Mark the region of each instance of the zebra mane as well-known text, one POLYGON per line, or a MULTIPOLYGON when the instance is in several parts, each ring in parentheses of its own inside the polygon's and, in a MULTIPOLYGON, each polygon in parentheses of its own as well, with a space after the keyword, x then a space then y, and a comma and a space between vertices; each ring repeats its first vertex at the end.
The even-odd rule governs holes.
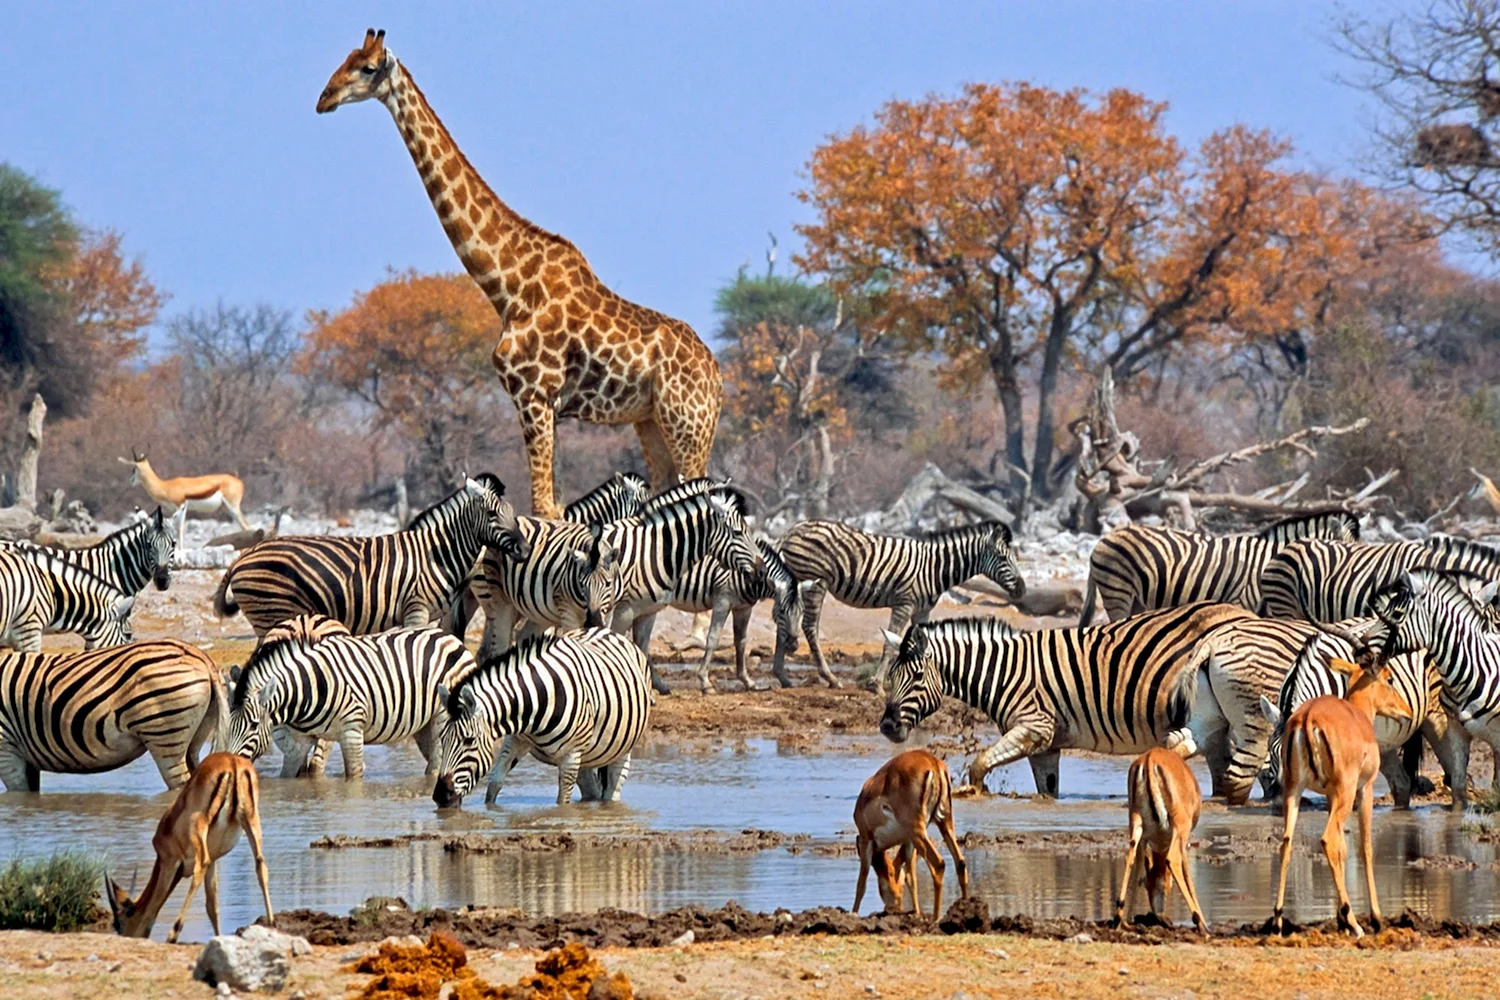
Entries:
POLYGON ((626 486, 632 487, 637 491, 644 491, 647 487, 646 481, 640 476, 631 472, 617 471, 608 478, 571 502, 564 506, 564 520, 573 520, 572 514, 603 498, 612 498, 626 486))
POLYGON ((717 480, 710 477, 701 477, 681 482, 644 501, 641 514, 649 514, 680 503, 685 500, 710 493, 723 496, 733 509, 742 515, 748 513, 749 504, 747 495, 728 480, 717 480))
POLYGON ((780 552, 770 540, 762 536, 757 536, 754 540, 763 560, 767 579, 773 581, 784 580, 795 586, 798 581, 783 559, 780 552))
POLYGON ((38 546, 29 543, 21 550, 23 558, 29 558, 35 563, 39 563, 49 573, 54 573, 65 579, 71 579, 88 587, 94 588, 108 594, 126 596, 113 583, 80 564, 72 561, 60 554, 69 550, 38 546))
POLYGON ((656 526, 680 520, 702 510, 707 510, 710 504, 710 498, 722 496, 734 510, 743 515, 743 498, 727 488, 716 487, 711 490, 682 496, 672 502, 658 506, 644 508, 641 514, 617 523, 622 524, 636 523, 642 526, 656 526))
POLYGON ((231 698, 231 709, 243 706, 249 690, 249 676, 253 667, 257 667, 275 654, 288 649, 300 650, 314 647, 331 636, 350 635, 349 629, 340 622, 322 615, 299 615, 281 622, 268 631, 242 667, 231 698))
MULTIPOLYGON (((436 522, 443 512, 457 507, 467 490, 467 486, 461 486, 443 499, 417 514, 404 530, 409 531, 416 531, 436 522)), ((498 477, 490 473, 482 473, 471 478, 498 497, 503 497, 505 487, 498 477)))
POLYGON ((1008 526, 997 520, 985 520, 974 524, 938 529, 928 532, 922 532, 911 536, 918 540, 932 542, 952 540, 967 540, 984 538, 993 533, 999 533, 1008 546, 1012 541, 1012 535, 1008 526))
POLYGON ((1348 511, 1331 512, 1303 515, 1281 519, 1261 528, 1254 533, 1254 537, 1267 541, 1288 541, 1311 537, 1327 537, 1322 532, 1341 523, 1341 527, 1347 532, 1349 540, 1359 541, 1360 533, 1358 518, 1348 511))
POLYGON ((445 708, 450 717, 458 718, 464 715, 460 694, 482 676, 503 675, 533 656, 543 652, 564 641, 566 637, 554 632, 527 636, 503 652, 489 657, 475 669, 464 676, 450 690, 445 708))
POLYGON ((905 659, 912 655, 920 655, 919 648, 928 646, 933 639, 954 641, 1007 639, 1017 634, 1015 629, 997 617, 991 616, 962 616, 910 626, 903 639, 900 650, 900 658, 905 659))
MULTIPOLYGON (((1465 558, 1471 558, 1478 562, 1488 563, 1500 570, 1500 549, 1490 545, 1448 535, 1437 535, 1427 539, 1420 544, 1428 550, 1445 555, 1454 555, 1465 558)), ((1470 575, 1484 575, 1477 571, 1461 570, 1451 570, 1432 568, 1431 572, 1458 572, 1470 575)))

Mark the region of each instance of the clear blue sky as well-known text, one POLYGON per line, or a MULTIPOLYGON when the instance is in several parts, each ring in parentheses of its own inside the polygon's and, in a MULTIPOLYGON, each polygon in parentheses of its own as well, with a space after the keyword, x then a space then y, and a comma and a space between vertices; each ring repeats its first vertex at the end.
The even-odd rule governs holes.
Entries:
POLYGON ((458 266, 385 109, 371 102, 318 117, 312 107, 329 74, 370 25, 379 27, 491 187, 525 216, 574 240, 613 289, 712 332, 714 291, 747 258, 759 266, 770 229, 789 247, 804 211, 792 195, 809 152, 824 136, 862 122, 886 99, 952 91, 968 80, 1028 79, 1056 87, 1130 87, 1171 103, 1170 127, 1191 142, 1233 121, 1272 128, 1293 138, 1305 165, 1352 172, 1364 147, 1362 97, 1332 80, 1343 61, 1326 43, 1333 6, 1311 2, 805 2, 444 4, 5 3, 0 41, 7 96, 0 104, 0 157, 59 189, 84 223, 118 228, 172 299, 169 310, 261 300, 290 308, 336 307, 380 279, 387 267, 453 271, 458 266))

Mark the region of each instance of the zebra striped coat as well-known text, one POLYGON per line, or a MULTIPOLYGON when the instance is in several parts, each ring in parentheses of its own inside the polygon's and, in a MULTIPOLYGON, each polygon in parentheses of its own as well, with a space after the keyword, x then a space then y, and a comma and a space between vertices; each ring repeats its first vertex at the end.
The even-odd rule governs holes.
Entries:
POLYGON ((475 665, 462 641, 436 628, 400 629, 374 635, 354 636, 341 624, 322 616, 297 616, 268 631, 244 667, 237 671, 224 750, 254 759, 270 751, 274 728, 283 727, 292 736, 283 764, 283 774, 300 770, 315 740, 336 741, 342 749, 346 779, 362 777, 364 745, 389 743, 412 737, 432 769, 434 741, 444 721, 440 686, 458 683, 475 665))
POLYGON ((603 799, 616 802, 628 773, 631 752, 647 727, 652 697, 646 680, 646 656, 625 636, 600 628, 578 632, 530 637, 476 671, 447 695, 448 721, 441 734, 433 799, 441 807, 457 806, 487 770, 489 774, 486 802, 494 801, 510 768, 529 753, 559 769, 557 805, 568 804, 581 769, 603 769, 603 799))
POLYGON ((1218 707, 1199 704, 1197 646, 1212 629, 1231 621, 1252 618, 1251 611, 1227 603, 1202 603, 1151 612, 1102 625, 1018 633, 994 618, 959 618, 912 625, 900 640, 880 729, 890 740, 903 743, 914 726, 938 709, 945 694, 987 713, 1002 728, 1002 739, 975 758, 968 781, 979 788, 990 769, 1030 757, 1041 795, 1056 796, 1057 753, 1064 748, 1134 755, 1161 744, 1188 756, 1196 752, 1218 707))
POLYGON ((172 559, 176 549, 174 533, 164 524, 162 512, 159 507, 152 517, 127 526, 111 534, 95 545, 79 549, 46 548, 22 542, 0 544, 23 555, 29 552, 41 552, 78 567, 100 578, 125 595, 136 595, 151 581, 160 592, 169 588, 172 559))
POLYGON ((278 538, 259 543, 238 559, 226 573, 214 598, 215 612, 223 619, 242 609, 259 637, 278 623, 296 615, 317 614, 339 621, 357 635, 399 627, 422 627, 446 616, 486 545, 524 557, 525 545, 510 505, 503 500, 504 486, 498 478, 484 474, 416 517, 406 530, 367 538, 323 537, 278 538))
POLYGON ((43 632, 71 632, 83 636, 86 649, 119 645, 131 641, 129 618, 135 596, 125 595, 91 573, 51 555, 48 550, 35 549, 23 554, 17 551, 0 549, 0 643, 22 652, 40 652, 43 632))
MULTIPOLYGON (((1448 727, 1454 810, 1462 809, 1466 803, 1469 743, 1474 738, 1482 739, 1500 756, 1500 635, 1491 629, 1486 615, 1452 575, 1428 571, 1409 572, 1377 593, 1371 603, 1373 612, 1392 632, 1391 646, 1399 650, 1426 648, 1432 665, 1441 680, 1441 699, 1457 723, 1448 727)), ((1491 604, 1500 585, 1492 582, 1481 591, 1479 604, 1491 604)))
POLYGON ((588 525, 601 525, 641 513, 648 489, 646 481, 633 473, 616 472, 613 476, 581 497, 564 507, 563 520, 588 525))
POLYGON ((1300 618, 1329 622, 1368 615, 1376 591, 1399 580, 1405 573, 1418 569, 1461 572, 1490 579, 1500 579, 1500 550, 1469 541, 1444 537, 1427 541, 1366 544, 1307 539, 1290 544, 1269 561, 1261 577, 1261 614, 1269 617, 1300 618))
POLYGON ((1202 601, 1236 602, 1254 611, 1260 605, 1259 576, 1272 556, 1290 542, 1303 538, 1323 538, 1348 541, 1358 540, 1358 519, 1343 512, 1287 519, 1250 534, 1219 536, 1132 524, 1107 533, 1093 549, 1080 624, 1092 624, 1097 594, 1110 621, 1142 611, 1202 601))
POLYGON ((737 677, 749 691, 756 688, 748 673, 747 632, 755 605, 764 600, 773 600, 772 616, 777 636, 772 672, 783 688, 792 687, 792 681, 785 668, 785 657, 797 650, 797 627, 802 615, 800 587, 773 544, 758 537, 755 542, 763 562, 761 572, 749 573, 727 567, 713 556, 701 559, 682 576, 671 603, 672 608, 695 613, 710 611, 712 615, 705 643, 705 655, 699 670, 700 687, 705 694, 716 690, 710 674, 710 664, 725 619, 732 611, 737 677))
MULTIPOLYGON (((829 593, 846 605, 858 608, 891 608, 888 632, 901 633, 910 622, 924 623, 940 596, 951 588, 975 576, 984 574, 1017 599, 1025 593, 1025 585, 1012 553, 1010 530, 998 521, 940 531, 921 538, 872 534, 835 521, 812 520, 796 524, 782 540, 782 557, 805 591, 803 629, 820 676, 836 687, 819 642, 818 631, 824 597, 829 593)), ((877 685, 883 678, 894 648, 888 641, 876 671, 877 685)))
POLYGON ((0 778, 9 790, 39 791, 41 770, 59 773, 95 773, 118 768, 149 752, 169 789, 183 785, 198 762, 199 751, 216 731, 222 734, 227 727, 228 705, 219 670, 205 652, 173 638, 83 652, 0 654, 0 778))

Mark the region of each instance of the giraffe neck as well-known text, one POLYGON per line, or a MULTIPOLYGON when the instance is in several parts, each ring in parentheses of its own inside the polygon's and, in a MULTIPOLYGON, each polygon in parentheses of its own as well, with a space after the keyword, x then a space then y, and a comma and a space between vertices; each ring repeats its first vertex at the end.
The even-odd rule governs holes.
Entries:
POLYGON ((564 242, 532 224, 504 203, 470 164, 404 67, 391 55, 391 85, 385 103, 412 158, 441 223, 462 263, 503 317, 507 316, 524 280, 523 275, 533 275, 539 270, 550 244, 564 242))

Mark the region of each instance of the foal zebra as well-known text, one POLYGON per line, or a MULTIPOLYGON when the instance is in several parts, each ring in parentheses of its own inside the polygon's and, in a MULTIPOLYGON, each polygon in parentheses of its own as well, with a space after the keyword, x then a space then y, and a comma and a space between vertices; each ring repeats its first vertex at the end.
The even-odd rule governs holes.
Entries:
POLYGON ((1090 557, 1090 567, 1080 624, 1092 624, 1097 594, 1102 601, 1108 619, 1117 620, 1137 612, 1201 601, 1236 602, 1254 611, 1260 603, 1259 577, 1270 558, 1290 542, 1307 537, 1351 541, 1358 540, 1358 520, 1351 513, 1337 512, 1281 520, 1252 534, 1217 536, 1160 527, 1129 525, 1107 533, 1095 546, 1090 557))
POLYGON ((121 645, 131 640, 129 617, 135 598, 124 594, 96 576, 39 548, 24 552, 0 548, 0 643, 23 652, 39 652, 44 632, 71 632, 83 636, 86 649, 121 645))
POLYGON ((559 769, 557 805, 568 805, 581 768, 603 770, 602 799, 616 802, 628 773, 631 751, 646 729, 652 700, 646 677, 646 657, 626 636, 601 628, 565 634, 550 633, 524 639, 497 659, 487 662, 446 694, 448 720, 440 735, 437 761, 439 775, 432 794, 438 807, 455 807, 488 771, 487 803, 494 801, 510 768, 529 753, 559 769))
MULTIPOLYGON (((835 521, 814 520, 797 523, 782 541, 782 556, 791 572, 801 581, 804 594, 803 629, 820 676, 832 687, 839 686, 828 668, 817 634, 826 593, 855 608, 891 608, 888 632, 901 633, 910 622, 924 623, 943 592, 979 574, 990 578, 1014 598, 1023 597, 1026 587, 1012 554, 1010 529, 996 521, 938 531, 920 538, 871 534, 835 521)), ((873 680, 877 688, 881 687, 895 645, 886 643, 873 680)))
POLYGON ((199 751, 215 732, 225 733, 228 716, 227 699, 217 665, 200 649, 172 638, 84 652, 0 654, 0 779, 9 790, 39 791, 41 770, 58 773, 95 773, 118 768, 149 752, 169 789, 183 785, 197 764, 199 751))
POLYGON ((399 629, 374 635, 353 636, 342 624, 320 615, 294 617, 268 631, 244 667, 233 674, 235 686, 223 749, 254 760, 269 751, 275 729, 283 728, 291 737, 283 743, 283 776, 296 776, 317 740, 337 741, 342 750, 346 780, 362 777, 364 745, 391 743, 413 736, 432 773, 434 740, 444 721, 439 686, 455 684, 475 666, 462 641, 436 628, 399 629))
POLYGON ((406 530, 367 538, 325 537, 278 538, 261 542, 238 559, 224 575, 213 600, 218 617, 230 617, 242 609, 259 637, 283 620, 302 614, 324 615, 344 624, 352 633, 367 634, 397 627, 422 627, 445 616, 487 545, 524 559, 527 548, 499 478, 487 473, 466 481, 459 490, 417 516, 406 530))
POLYGON ((757 538, 755 543, 763 561, 762 571, 751 574, 727 567, 712 556, 701 559, 681 577, 671 603, 672 608, 695 613, 712 612, 712 617, 706 634, 704 658, 699 670, 700 689, 706 694, 716 690, 710 674, 710 664, 725 618, 732 612, 737 677, 749 691, 756 687, 748 672, 747 633, 754 607, 763 600, 773 600, 772 617, 777 633, 772 673, 783 688, 792 687, 792 681, 785 668, 785 657, 797 650, 797 627, 802 615, 800 587, 774 546, 765 539, 757 538))
MULTIPOLYGON (((1441 698, 1457 724, 1448 726, 1454 810, 1466 805, 1469 744, 1474 737, 1483 740, 1500 755, 1500 635, 1491 629, 1483 611, 1451 574, 1423 571, 1409 572, 1376 593, 1370 608, 1392 632, 1391 647, 1403 650, 1426 648, 1432 665, 1442 681, 1441 698)), ((1492 581, 1479 594, 1479 604, 1491 604, 1500 585, 1492 581)))
POLYGON ((120 529, 93 546, 75 549, 47 548, 22 542, 0 543, 0 548, 6 548, 24 555, 30 552, 41 552, 92 573, 126 595, 136 595, 151 581, 160 592, 169 587, 171 562, 176 548, 174 533, 164 523, 161 508, 157 508, 153 516, 120 529))
POLYGON ((581 497, 565 506, 563 512, 563 520, 590 525, 600 525, 641 513, 649 485, 640 476, 626 472, 616 472, 613 476, 581 497))
POLYGON ((1288 545, 1268 562, 1260 578, 1261 602, 1259 612, 1264 616, 1331 622, 1367 615, 1376 591, 1399 580, 1407 572, 1417 570, 1455 571, 1491 579, 1500 578, 1500 550, 1481 544, 1443 536, 1423 543, 1411 542, 1364 544, 1313 539, 1305 539, 1288 545))
POLYGON ((1004 731, 1000 740, 977 756, 969 771, 969 784, 981 788, 990 769, 1028 757, 1041 795, 1056 796, 1059 750, 1080 749, 1113 754, 1137 754, 1161 744, 1189 757, 1201 743, 1206 719, 1220 708, 1200 703, 1195 649, 1206 634, 1223 623, 1254 617, 1248 610, 1226 603, 1201 603, 1141 614, 1125 620, 1093 626, 1019 633, 995 618, 960 618, 911 625, 903 638, 887 634, 888 641, 899 642, 880 730, 892 742, 904 742, 913 726, 937 710, 946 694, 987 713, 1004 731))

